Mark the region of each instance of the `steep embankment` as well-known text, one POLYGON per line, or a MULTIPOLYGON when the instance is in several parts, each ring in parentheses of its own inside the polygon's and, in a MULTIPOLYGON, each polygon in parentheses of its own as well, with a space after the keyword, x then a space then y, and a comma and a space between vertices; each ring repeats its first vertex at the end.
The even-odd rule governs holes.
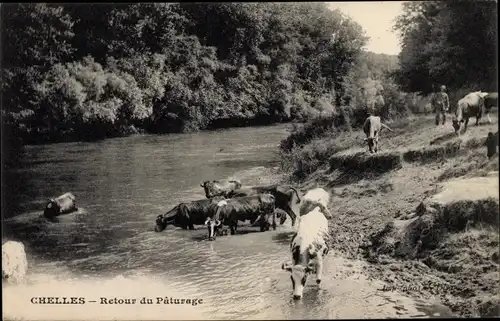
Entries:
POLYGON ((304 189, 320 186, 328 188, 333 196, 330 210, 337 215, 331 221, 333 248, 351 258, 365 258, 369 263, 364 271, 371 277, 380 279, 402 291, 416 297, 436 297, 451 308, 455 314, 465 316, 487 316, 498 315, 498 243, 498 172, 492 174, 491 171, 498 171, 498 154, 489 160, 484 145, 488 131, 497 131, 497 123, 474 126, 475 119, 471 120, 468 132, 459 139, 453 134, 451 124, 441 127, 434 126, 432 117, 418 117, 405 124, 393 124, 394 132, 383 131, 381 135, 381 151, 374 155, 368 154, 362 140, 363 134, 359 131, 329 139, 328 145, 343 146, 330 156, 329 161, 301 182, 304 189))

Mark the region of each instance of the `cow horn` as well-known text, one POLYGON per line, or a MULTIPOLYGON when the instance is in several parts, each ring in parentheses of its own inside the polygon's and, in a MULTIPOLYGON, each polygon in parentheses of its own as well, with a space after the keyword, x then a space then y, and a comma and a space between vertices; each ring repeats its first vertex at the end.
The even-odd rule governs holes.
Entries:
POLYGON ((221 221, 217 220, 216 221, 215 227, 216 226, 220 226, 221 225, 221 221))
POLYGON ((291 271, 291 267, 289 263, 284 262, 282 265, 282 269, 284 270, 291 271))
POLYGON ((207 219, 204 224, 207 225, 208 225, 208 224, 210 220, 211 219, 207 219))

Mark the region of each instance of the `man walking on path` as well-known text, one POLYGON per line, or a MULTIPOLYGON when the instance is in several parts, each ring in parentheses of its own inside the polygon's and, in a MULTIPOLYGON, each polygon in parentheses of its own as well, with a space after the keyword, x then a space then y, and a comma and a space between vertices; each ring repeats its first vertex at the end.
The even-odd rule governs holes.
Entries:
POLYGON ((446 120, 446 112, 448 112, 449 108, 449 98, 445 91, 446 91, 446 86, 442 85, 439 92, 435 93, 434 94, 431 101, 432 107, 435 113, 436 113, 436 117, 435 120, 436 126, 439 125, 440 120, 440 116, 442 116, 442 125, 444 125, 446 120))

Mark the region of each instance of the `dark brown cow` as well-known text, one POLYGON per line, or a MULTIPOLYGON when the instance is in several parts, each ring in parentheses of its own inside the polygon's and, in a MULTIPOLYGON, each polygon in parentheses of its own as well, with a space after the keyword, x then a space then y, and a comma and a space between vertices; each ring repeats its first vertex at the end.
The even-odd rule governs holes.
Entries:
POLYGON ((237 180, 213 180, 209 181, 205 181, 199 185, 204 188, 205 194, 207 198, 211 198, 217 196, 221 196, 228 197, 228 195, 234 192, 242 187, 241 181, 237 180))
POLYGON ((181 203, 163 215, 157 215, 156 222, 155 231, 160 232, 166 229, 167 225, 172 225, 176 227, 180 227, 185 230, 189 229, 194 231, 194 225, 203 225, 207 217, 210 213, 210 206, 217 203, 219 201, 225 199, 222 197, 215 197, 213 198, 194 201, 186 203, 181 203))
POLYGON ((485 108, 488 112, 492 107, 498 107, 498 93, 496 92, 489 92, 486 97, 485 95, 484 102, 485 108))
POLYGON ((490 158, 494 156, 497 152, 497 149, 499 145, 499 139, 498 130, 494 135, 493 132, 488 132, 487 138, 485 144, 487 147, 487 157, 490 158))
POLYGON ((252 223, 260 218, 260 230, 264 231, 269 229, 269 217, 273 214, 273 229, 276 229, 276 225, 274 217, 275 203, 274 195, 269 194, 261 194, 254 196, 239 197, 220 201, 213 210, 214 214, 206 220, 205 224, 208 226, 208 239, 213 241, 218 230, 222 228, 222 225, 226 225, 230 227, 231 235, 235 235, 237 227, 238 221, 244 221, 248 220, 252 223))
MULTIPOLYGON (((295 204, 299 204, 301 201, 301 195, 299 191, 291 185, 287 185, 273 184, 274 185, 261 186, 257 186, 242 188, 227 196, 231 197, 254 196, 263 193, 268 193, 274 196, 275 200, 275 207, 287 213, 290 217, 292 221, 292 226, 295 226, 296 220, 298 213, 295 213, 293 206, 295 204), (293 201, 296 196, 296 202, 293 201)), ((278 216, 280 217, 280 224, 283 224, 286 219, 286 215, 281 215, 278 212, 278 216)))
POLYGON ((45 207, 43 215, 48 218, 53 218, 60 215, 71 213, 78 210, 75 204, 75 196, 70 192, 69 192, 55 198, 50 198, 48 202, 45 207))

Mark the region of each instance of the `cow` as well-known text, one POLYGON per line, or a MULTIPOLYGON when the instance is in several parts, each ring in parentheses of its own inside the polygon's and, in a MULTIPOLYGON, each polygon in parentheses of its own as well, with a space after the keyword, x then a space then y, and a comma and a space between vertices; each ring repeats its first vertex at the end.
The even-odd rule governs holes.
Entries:
POLYGON ((327 191, 322 188, 315 188, 310 190, 305 194, 303 195, 299 210, 299 215, 302 216, 308 213, 313 210, 317 205, 320 209, 325 216, 325 217, 329 219, 333 217, 332 213, 328 209, 328 205, 330 201, 330 195, 327 191))
MULTIPOLYGON (((477 91, 468 94, 458 101, 456 110, 454 116, 452 120, 452 124, 456 134, 460 136, 460 133, 462 128, 462 124, 464 124, 464 133, 467 129, 467 127, 469 120, 469 118, 475 116, 476 118, 476 126, 478 125, 482 115, 485 108, 484 104, 485 98, 488 94, 488 93, 477 91)), ((491 122, 491 119, 488 120, 491 122)), ((488 116, 489 119, 489 113, 488 116)))
MULTIPOLYGON (((287 213, 290 217, 292 221, 292 226, 295 226, 296 219, 297 215, 294 210, 294 205, 301 203, 301 198, 300 193, 297 189, 290 185, 272 184, 274 185, 248 187, 242 188, 228 195, 230 198, 235 197, 250 196, 254 196, 263 193, 268 193, 273 195, 275 199, 275 207, 287 213), (295 196, 296 198, 295 203, 294 200, 295 196)), ((286 215, 279 215, 280 219, 280 224, 284 223, 286 219, 286 215)))
POLYGON ((205 181, 199 185, 205 190, 206 198, 211 198, 217 196, 223 196, 227 198, 228 195, 241 188, 243 186, 239 180, 212 180, 210 181, 205 181))
POLYGON ((382 123, 379 116, 368 116, 365 121, 363 125, 363 131, 367 137, 363 140, 368 142, 368 146, 370 153, 376 153, 378 150, 379 134, 382 128, 386 128, 390 131, 394 131, 386 125, 382 123))
POLYGON ((293 236, 290 244, 290 248, 292 256, 292 262, 286 262, 282 264, 282 269, 291 272, 291 277, 293 289, 293 298, 297 300, 302 298, 304 288, 308 275, 312 272, 316 272, 316 282, 319 286, 322 280, 323 268, 323 260, 329 251, 329 247, 328 243, 329 233, 328 221, 318 205, 313 210, 301 217, 301 222, 296 233, 293 236))
POLYGON ((493 132, 488 132, 487 138, 485 144, 487 148, 487 157, 490 158, 494 156, 497 152, 497 149, 499 145, 499 139, 498 130, 494 135, 493 132))
POLYGON ((69 192, 55 198, 49 198, 49 200, 45 207, 43 215, 48 218, 53 218, 57 216, 70 213, 78 210, 75 204, 75 196, 70 192, 69 192))
POLYGON ((272 214, 273 219, 272 224, 274 230, 276 229, 275 216, 274 218, 275 204, 275 199, 273 195, 269 194, 261 194, 254 196, 248 196, 240 197, 219 201, 212 211, 213 215, 204 222, 208 229, 208 240, 215 240, 215 235, 222 226, 226 225, 230 227, 231 235, 235 235, 237 227, 238 221, 250 220, 252 224, 260 219, 260 230, 263 231, 269 229, 269 218, 272 214))
POLYGON ((2 245, 2 281, 12 284, 18 284, 24 282, 28 267, 28 264, 24 245, 22 243, 14 241, 8 241, 2 245))
POLYGON ((210 206, 219 201, 224 199, 224 197, 218 196, 211 199, 198 200, 179 204, 163 215, 158 215, 156 219, 155 231, 160 232, 166 229, 167 225, 172 225, 176 227, 180 227, 185 230, 194 230, 194 225, 203 225, 207 216, 210 212, 210 206))
POLYGON ((486 111, 488 111, 493 107, 498 107, 498 93, 496 92, 491 92, 487 94, 484 99, 484 104, 486 111))

